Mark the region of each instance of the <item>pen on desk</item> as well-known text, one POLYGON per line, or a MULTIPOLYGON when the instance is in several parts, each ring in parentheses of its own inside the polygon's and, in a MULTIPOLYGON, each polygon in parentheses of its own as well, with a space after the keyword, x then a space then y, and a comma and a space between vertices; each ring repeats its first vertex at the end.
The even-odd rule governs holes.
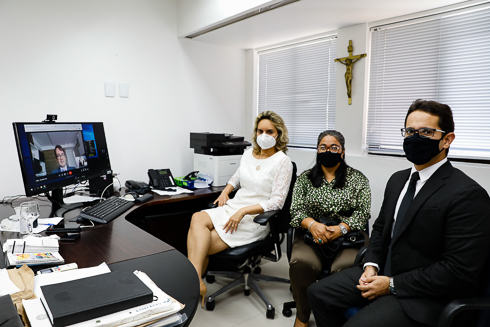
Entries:
POLYGON ((15 245, 16 245, 16 241, 14 241, 13 244, 12 251, 12 255, 14 253, 15 245))
POLYGON ((45 224, 38 224, 41 225, 49 226, 53 226, 56 224, 51 223, 47 223, 45 224))
POLYGON ((22 254, 26 253, 25 252, 26 241, 24 241, 23 249, 22 254))

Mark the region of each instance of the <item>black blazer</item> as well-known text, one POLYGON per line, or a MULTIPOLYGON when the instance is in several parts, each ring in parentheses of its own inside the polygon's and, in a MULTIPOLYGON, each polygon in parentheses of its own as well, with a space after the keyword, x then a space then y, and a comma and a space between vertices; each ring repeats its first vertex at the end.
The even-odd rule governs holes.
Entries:
MULTIPOLYGON (((476 290, 478 278, 490 248, 490 199, 487 193, 481 186, 447 161, 433 174, 414 198, 401 226, 392 248, 392 272, 396 294, 404 310, 412 319, 426 324, 435 325, 444 306, 453 299, 474 295, 476 290)), ((396 204, 404 185, 410 174, 410 168, 393 174, 387 184, 380 214, 373 226, 370 242, 365 258, 365 262, 373 262, 379 264, 382 276, 391 237, 391 232, 396 204)))

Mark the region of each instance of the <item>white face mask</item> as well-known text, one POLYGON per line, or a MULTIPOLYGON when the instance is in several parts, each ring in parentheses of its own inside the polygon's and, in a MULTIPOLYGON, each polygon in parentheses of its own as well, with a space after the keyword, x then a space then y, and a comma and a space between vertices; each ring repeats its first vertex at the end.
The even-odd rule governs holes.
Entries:
POLYGON ((276 145, 276 138, 266 134, 262 134, 258 136, 257 137, 257 144, 264 150, 270 149, 276 145))

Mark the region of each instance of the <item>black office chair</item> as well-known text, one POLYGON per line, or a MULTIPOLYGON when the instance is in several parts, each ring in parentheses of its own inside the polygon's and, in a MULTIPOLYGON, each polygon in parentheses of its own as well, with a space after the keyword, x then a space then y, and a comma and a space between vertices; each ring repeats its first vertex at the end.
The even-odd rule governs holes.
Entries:
MULTIPOLYGON (((292 250, 294 239, 295 228, 290 227, 287 232, 287 251, 288 261, 292 260, 291 259, 292 250)), ((363 259, 365 253, 369 242, 368 236, 366 233, 366 241, 364 245, 359 249, 352 265, 353 266, 360 264, 363 259)), ((282 314, 287 317, 290 317, 292 314, 292 309, 296 307, 296 303, 293 299, 293 301, 285 302, 283 306, 282 314)), ((318 276, 318 280, 322 279, 328 276, 332 273, 330 264, 329 266, 322 267, 322 270, 318 276)), ((347 320, 351 317, 362 308, 354 307, 347 310, 343 313, 347 320)), ((367 223, 365 230, 368 231, 370 226, 367 223)))
POLYGON ((213 255, 213 257, 225 260, 232 263, 242 271, 237 272, 229 271, 208 271, 206 275, 206 282, 213 283, 216 276, 222 276, 234 279, 234 280, 213 294, 207 297, 206 308, 211 311, 215 308, 215 298, 243 284, 244 286, 244 294, 248 297, 251 288, 265 304, 267 308, 266 317, 273 320, 275 313, 275 309, 267 299, 257 284, 258 281, 290 283, 288 279, 271 276, 260 275, 261 269, 258 265, 262 258, 275 262, 279 261, 282 256, 281 248, 280 246, 284 239, 284 234, 288 229, 289 223, 291 218, 289 212, 291 204, 293 187, 295 182, 297 169, 293 161, 293 167, 292 178, 289 191, 284 205, 281 210, 270 211, 259 215, 254 218, 254 222, 263 225, 269 224, 271 229, 269 236, 265 239, 245 245, 228 249, 213 255))
POLYGON ((453 300, 453 301, 446 305, 438 321, 438 327, 450 327, 454 320, 453 326, 463 326, 486 327, 490 326, 490 252, 486 259, 486 263, 479 279, 479 287, 480 293, 478 297, 453 300), (460 317, 457 316, 461 313, 460 317), (461 321, 465 321, 462 324, 461 321))

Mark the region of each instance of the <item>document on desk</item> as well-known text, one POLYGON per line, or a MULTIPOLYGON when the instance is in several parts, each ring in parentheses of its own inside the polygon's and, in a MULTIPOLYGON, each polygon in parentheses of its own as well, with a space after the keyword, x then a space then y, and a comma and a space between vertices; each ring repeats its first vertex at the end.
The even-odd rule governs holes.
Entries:
POLYGON ((175 186, 169 187, 176 190, 174 192, 170 191, 164 191, 153 188, 152 191, 160 195, 174 195, 186 193, 194 193, 194 191, 190 190, 177 186, 175 186))
POLYGON ((3 245, 3 252, 22 253, 48 252, 59 252, 59 243, 58 238, 54 237, 28 237, 23 239, 8 239, 3 245))
MULTIPOLYGON (((51 225, 55 225, 59 223, 64 218, 56 217, 54 218, 39 218, 38 221, 38 227, 34 228, 33 231, 34 234, 40 233, 44 231, 51 225)), ((11 221, 10 219, 9 224, 8 223, 9 228, 2 227, 2 225, 0 225, 0 231, 19 232, 20 232, 19 223, 19 221, 11 221)))
POLYGON ((90 202, 101 199, 99 198, 101 197, 94 197, 79 195, 74 195, 72 196, 63 198, 64 203, 67 204, 82 203, 86 202, 90 202))
POLYGON ((0 296, 13 294, 20 291, 20 290, 11 280, 7 271, 7 269, 0 269, 0 296))

